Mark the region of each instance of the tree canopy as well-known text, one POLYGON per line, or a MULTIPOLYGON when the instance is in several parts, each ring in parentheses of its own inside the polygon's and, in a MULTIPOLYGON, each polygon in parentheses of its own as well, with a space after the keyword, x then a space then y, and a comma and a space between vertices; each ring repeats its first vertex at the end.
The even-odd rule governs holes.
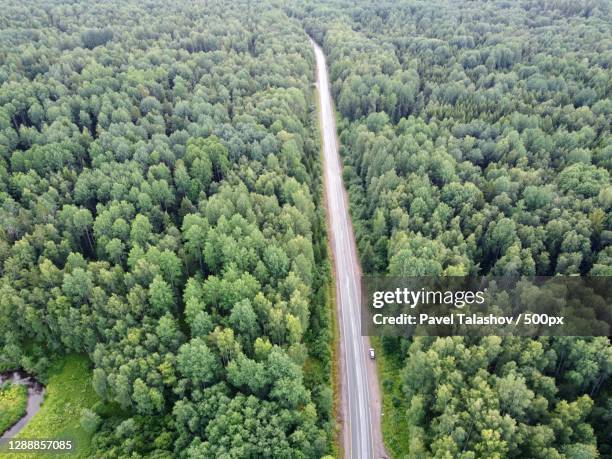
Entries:
MULTIPOLYGON (((303 2, 290 8, 292 15, 301 19, 310 35, 322 45, 328 57, 333 96, 340 117, 339 126, 345 178, 364 272, 402 276, 523 275, 564 275, 605 276, 611 274, 610 249, 612 231, 610 163, 611 66, 610 3, 603 1, 465 1, 453 2, 416 0, 392 2, 303 2)), ((393 438, 404 440, 403 448, 392 442, 389 452, 398 457, 489 457, 592 458, 612 455, 610 427, 612 347, 608 338, 476 338, 450 338, 382 339, 386 356, 399 362, 404 369, 381 382, 397 413, 384 413, 391 429, 398 429, 393 438)))
POLYGON ((95 457, 320 457, 332 450, 333 422, 330 391, 330 332, 325 295, 328 273, 320 197, 321 184, 316 120, 312 85, 314 57, 301 24, 273 5, 246 1, 224 2, 73 2, 45 0, 4 5, 0 38, 0 250, 0 370, 19 367, 43 376, 51 354, 86 353, 92 358, 94 390, 120 415, 101 408, 84 414, 83 424, 94 436, 95 457))

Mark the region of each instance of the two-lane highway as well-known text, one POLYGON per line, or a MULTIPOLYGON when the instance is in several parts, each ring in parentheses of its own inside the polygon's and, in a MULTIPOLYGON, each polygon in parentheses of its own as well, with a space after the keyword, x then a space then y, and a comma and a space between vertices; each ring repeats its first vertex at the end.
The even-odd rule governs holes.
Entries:
POLYGON ((360 268, 348 206, 348 198, 343 184, 341 161, 338 150, 335 117, 330 90, 328 74, 324 53, 318 45, 313 42, 317 67, 317 82, 319 97, 319 117, 323 148, 323 156, 325 195, 328 217, 328 222, 336 283, 336 292, 340 329, 340 362, 343 429, 345 456, 351 458, 377 458, 385 457, 380 428, 380 403, 374 363, 370 361, 368 356, 369 340, 360 334, 360 268))

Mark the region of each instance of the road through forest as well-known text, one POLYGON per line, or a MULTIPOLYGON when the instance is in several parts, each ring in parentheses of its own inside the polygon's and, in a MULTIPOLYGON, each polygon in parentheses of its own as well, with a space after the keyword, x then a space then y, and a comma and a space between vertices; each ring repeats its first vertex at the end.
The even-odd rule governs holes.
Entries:
POLYGON ((369 339, 360 335, 360 268, 349 210, 347 194, 342 181, 342 168, 338 148, 335 118, 331 96, 328 74, 324 53, 318 45, 313 42, 317 67, 317 83, 319 98, 319 118, 322 139, 325 193, 328 221, 328 230, 333 258, 333 264, 336 282, 336 295, 340 335, 341 413, 343 425, 343 444, 345 456, 349 458, 386 458, 382 441, 381 426, 381 404, 375 363, 368 357, 369 339))

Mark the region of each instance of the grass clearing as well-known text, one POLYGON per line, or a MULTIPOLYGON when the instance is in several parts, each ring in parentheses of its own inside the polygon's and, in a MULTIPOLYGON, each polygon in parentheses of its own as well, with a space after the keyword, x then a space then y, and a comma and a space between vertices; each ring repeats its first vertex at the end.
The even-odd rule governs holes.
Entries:
POLYGON ((340 343, 339 327, 336 306, 336 282, 335 277, 332 273, 330 282, 327 291, 329 308, 332 322, 333 337, 332 342, 332 387, 334 396, 333 401, 333 411, 336 429, 334 434, 335 438, 334 445, 334 453, 335 457, 344 457, 344 452, 342 440, 342 424, 339 422, 341 406, 340 375, 339 361, 340 343))
POLYGON ((406 402, 401 387, 401 382, 398 375, 403 366, 402 357, 386 354, 383 349, 380 337, 370 336, 371 346, 375 348, 378 374, 383 396, 383 409, 382 426, 383 440, 388 454, 392 457, 398 459, 407 457, 409 452, 410 429, 406 415, 407 409, 406 402))
POLYGON ((0 386, 0 434, 4 433, 7 430, 26 414, 28 394, 28 390, 25 385, 7 383, 4 387, 0 386))
MULTIPOLYGON (((19 433, 14 439, 69 439, 75 442, 76 448, 75 452, 70 454, 44 454, 44 458, 86 458, 90 457, 90 447, 91 435, 81 428, 80 423, 81 413, 84 408, 91 408, 99 399, 92 386, 90 363, 86 356, 70 355, 57 360, 53 365, 50 371, 44 401, 39 411, 19 433)), ((43 455, 29 456, 25 453, 3 454, 3 459, 24 459, 28 457, 37 457, 43 455)))

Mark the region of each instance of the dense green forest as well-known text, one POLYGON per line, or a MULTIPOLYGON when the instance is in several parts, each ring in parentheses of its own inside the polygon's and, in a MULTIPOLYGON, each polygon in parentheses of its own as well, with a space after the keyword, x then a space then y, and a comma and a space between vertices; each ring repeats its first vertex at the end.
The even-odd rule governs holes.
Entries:
MULTIPOLYGON (((4 0, 0 17, 0 371, 23 368, 53 389, 43 408, 57 416, 70 397, 60 387, 94 388, 74 406, 92 406, 70 416, 70 424, 88 441, 87 454, 97 458, 321 457, 335 452, 331 361, 332 326, 327 298, 329 272, 321 193, 321 172, 313 86, 314 59, 307 35, 322 45, 328 57, 353 218, 364 272, 400 275, 558 275, 608 276, 612 274, 612 136, 612 14, 607 0, 343 1, 164 1, 4 0), (57 359, 68 359, 63 371, 53 368, 57 359)), ((381 340, 385 353, 401 363, 381 384, 393 410, 385 414, 387 447, 394 457, 587 459, 612 456, 612 348, 609 338, 422 338, 381 340)), ((50 424, 39 416, 30 430, 44 433, 50 424)))
POLYGON ((32 2, 2 1, 0 37, 0 371, 20 367, 44 380, 54 357, 75 353, 88 355, 93 369, 92 384, 102 401, 82 414, 81 426, 94 434, 90 453, 95 458, 144 457, 320 457, 331 451, 333 431, 330 362, 331 323, 325 297, 329 272, 321 206, 319 147, 313 92, 314 57, 302 24, 276 7, 255 2, 121 1, 94 2, 41 0, 32 2))
MULTIPOLYGON (((329 58, 334 96, 339 117, 345 181, 350 190, 351 208, 364 271, 406 276, 487 274, 498 275, 612 275, 612 183, 612 138, 609 133, 612 116, 612 20, 609 1, 443 1, 386 2, 308 2, 289 8, 291 15, 304 21, 307 31, 322 44, 329 58)), ((395 405, 385 434, 390 453, 398 457, 474 458, 478 457, 581 458, 612 457, 612 347, 608 338, 452 338, 382 339, 388 356, 401 356, 403 369, 381 383, 395 405)))

